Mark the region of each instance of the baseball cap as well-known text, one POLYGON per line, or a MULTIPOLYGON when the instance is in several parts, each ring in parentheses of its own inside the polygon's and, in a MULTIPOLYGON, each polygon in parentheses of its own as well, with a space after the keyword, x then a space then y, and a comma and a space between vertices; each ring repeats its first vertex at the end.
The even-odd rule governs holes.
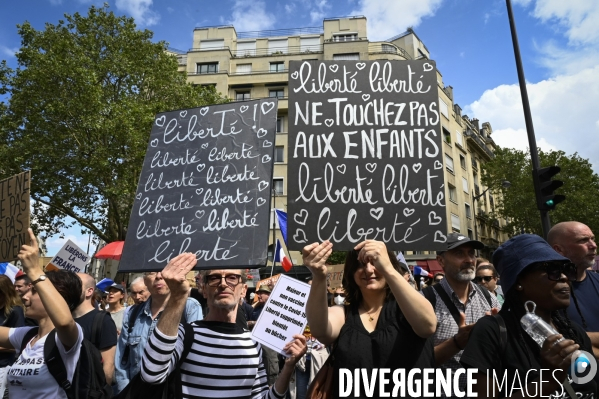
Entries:
POLYGON ((265 292, 270 293, 272 292, 271 288, 267 285, 261 285, 257 291, 255 292, 265 292))
POLYGON ((570 262, 569 259, 559 254, 540 236, 531 234, 523 234, 511 238, 500 246, 493 254, 493 263, 501 277, 500 284, 505 294, 515 284, 520 273, 529 265, 540 262, 557 261, 570 262))
POLYGON ((117 283, 113 283, 113 284, 109 286, 106 288, 106 292, 107 292, 112 288, 119 290, 123 292, 125 291, 123 286, 121 284, 117 283))
POLYGON ((483 249, 484 245, 481 241, 473 240, 466 236, 458 233, 451 233, 447 235, 447 239, 445 243, 447 249, 437 251, 438 256, 439 255, 446 251, 454 249, 460 246, 468 243, 475 249, 483 249))

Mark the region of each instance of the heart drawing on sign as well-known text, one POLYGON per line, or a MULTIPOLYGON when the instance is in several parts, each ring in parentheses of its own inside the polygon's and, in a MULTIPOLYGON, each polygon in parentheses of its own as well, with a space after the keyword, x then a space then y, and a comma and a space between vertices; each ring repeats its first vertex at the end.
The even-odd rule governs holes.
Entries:
POLYGON ((199 210, 195 212, 195 215, 197 219, 201 219, 205 214, 205 211, 203 210, 199 210))
POLYGON ((294 215, 294 221, 299 224, 301 225, 305 225, 308 215, 308 211, 304 209, 303 208, 300 212, 294 215))
POLYGON ((155 122, 157 126, 162 127, 163 127, 166 120, 165 114, 159 118, 157 118, 155 122))
POLYGON ((208 107, 205 107, 200 109, 200 114, 203 116, 205 116, 209 109, 208 107))
POLYGON ((261 128, 259 129, 258 129, 257 133, 257 137, 260 138, 264 137, 267 133, 267 130, 262 128, 261 128))
POLYGON ((265 189, 269 186, 269 183, 266 181, 261 181, 258 186, 259 190, 259 191, 263 191, 265 189))
POLYGON ((370 211, 370 215, 377 220, 378 220, 382 217, 384 209, 383 207, 378 207, 380 208, 371 208, 370 211))
POLYGON ((433 70, 433 66, 429 63, 427 62, 423 64, 423 70, 426 72, 433 70))
POLYGON ((338 69, 338 65, 337 64, 333 64, 329 66, 329 69, 334 73, 336 73, 338 69))
POLYGON ((262 163, 269 163, 271 161, 271 157, 267 154, 265 154, 262 158, 262 163))
POLYGON ((442 164, 439 160, 436 160, 434 163, 434 168, 435 170, 442 169, 443 165, 442 164))
POLYGON ((357 69, 360 70, 365 69, 363 68, 367 65, 364 63, 357 63, 356 66, 357 69))
POLYGON ((196 170, 199 172, 202 172, 205 168, 206 165, 204 164, 199 164, 196 166, 196 170))
POLYGON ((150 143, 151 147, 157 147, 159 142, 160 141, 156 138, 157 139, 153 139, 150 143))
POLYGON ((293 238, 296 243, 306 243, 307 241, 305 233, 302 229, 296 229, 296 233, 294 234, 293 238))
POLYGON ((420 163, 415 163, 413 166, 413 171, 416 173, 418 173, 421 168, 422 164, 420 163))
POLYGON ((138 193, 136 197, 137 200, 140 200, 142 198, 142 194, 140 193, 138 193))
POLYGON ((298 71, 296 71, 292 73, 291 76, 292 79, 297 79, 299 75, 298 71))
POLYGON ((264 149, 265 148, 270 147, 272 146, 272 142, 268 141, 269 140, 264 140, 262 145, 264 149))
POLYGON ((362 98, 364 101, 368 101, 370 98, 370 94, 364 94, 363 93, 362 98))
POLYGON ((201 148, 204 149, 208 148, 209 144, 210 143, 205 143, 203 144, 202 144, 201 148))
POLYGON ((262 198, 258 198, 256 202, 257 206, 261 206, 265 204, 266 203, 266 199, 262 198))
POLYGON ((442 219, 439 215, 438 217, 435 211, 431 211, 429 214, 429 225, 437 225, 441 223, 442 221, 442 219))
POLYGON ((180 116, 183 118, 185 118, 187 114, 187 110, 182 111, 180 112, 180 116))
POLYGON ((372 173, 376 170, 377 166, 377 164, 375 163, 367 163, 365 166, 368 172, 372 173))
POLYGON ((249 109, 249 106, 245 105, 242 105, 240 108, 240 112, 243 113, 249 109))
POLYGON ((324 122, 327 127, 331 127, 333 125, 334 121, 333 119, 326 119, 324 122))
POLYGON ((338 165, 336 168, 339 173, 344 174, 346 170, 346 166, 345 164, 340 164, 342 165, 338 165))
POLYGON ((413 214, 414 214, 415 210, 416 209, 404 208, 403 213, 405 217, 409 217, 410 216, 413 214))
POLYGON ((447 241, 447 237, 440 231, 436 231, 434 237, 434 242, 437 242, 444 243, 447 241))
POLYGON ((262 114, 264 115, 268 113, 274 108, 275 104, 274 102, 263 102, 261 105, 262 114))

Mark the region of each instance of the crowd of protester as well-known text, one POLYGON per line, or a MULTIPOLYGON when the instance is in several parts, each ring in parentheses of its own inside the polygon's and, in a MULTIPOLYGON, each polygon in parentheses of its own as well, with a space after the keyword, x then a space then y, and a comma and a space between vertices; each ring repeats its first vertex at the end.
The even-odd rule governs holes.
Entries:
MULTIPOLYGON (((306 306, 307 326, 303 335, 294 335, 285 348, 285 356, 252 340, 251 333, 272 291, 273 285, 260 285, 254 295, 249 297, 244 270, 205 270, 197 274, 191 285, 187 278, 198 262, 191 253, 174 257, 161 272, 147 272, 125 285, 117 282, 100 292, 92 275, 62 271, 45 273, 39 262, 37 241, 30 229, 31 244, 23 246, 18 256, 24 273, 12 280, 0 274, 0 398, 67 398, 64 387, 58 384, 45 363, 44 341, 52 339, 65 366, 66 379, 71 383, 82 351, 82 342, 89 341, 99 352, 106 383, 112 386, 113 395, 130 395, 130 390, 162 383, 174 375, 183 397, 222 397, 307 398, 308 387, 329 356, 334 369, 421 369, 436 368, 454 373, 463 368, 478 368, 474 389, 480 397, 507 398, 506 388, 489 379, 489 371, 509 377, 542 369, 552 370, 557 378, 545 379, 535 373, 525 381, 551 393, 566 387, 578 397, 597 397, 597 377, 579 384, 566 374, 571 361, 581 349, 595 356, 599 353, 599 275, 591 270, 597 254, 594 234, 587 226, 576 221, 554 225, 546 241, 537 235, 523 234, 511 238, 493 253, 492 262, 475 256, 485 245, 458 233, 449 233, 444 249, 437 252, 436 259, 443 270, 418 284, 406 263, 398 259, 382 242, 364 241, 347 254, 342 286, 331 288, 327 282, 327 261, 334 248, 329 241, 307 245, 302 252, 303 263, 311 272, 311 287, 306 306), (536 314, 559 333, 539 342, 526 333, 519 320, 527 313, 526 302, 534 302, 536 314), (493 396, 487 389, 495 384, 493 396)), ((333 373, 333 397, 338 397, 338 373, 333 373)), ((466 389, 466 373, 458 380, 461 388, 466 389)), ((514 397, 528 397, 518 392, 514 397)))

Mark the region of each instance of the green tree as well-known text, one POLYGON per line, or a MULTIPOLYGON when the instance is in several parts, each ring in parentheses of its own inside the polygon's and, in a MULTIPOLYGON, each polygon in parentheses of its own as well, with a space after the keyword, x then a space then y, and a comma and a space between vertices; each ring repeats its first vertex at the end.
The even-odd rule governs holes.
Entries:
MULTIPOLYGON (((494 216, 505 218, 509 221, 505 230, 511 235, 516 234, 522 231, 542 235, 540 213, 537 209, 532 177, 532 166, 528 152, 505 148, 498 148, 495 153, 495 158, 482 166, 483 170, 482 183, 496 193, 501 193, 496 197, 494 216), (503 188, 501 184, 505 179, 511 183, 510 188, 503 188)), ((576 153, 569 157, 562 151, 552 151, 546 152, 539 150, 540 163, 542 167, 556 165, 562 169, 553 179, 563 181, 564 185, 555 192, 566 196, 566 200, 556 206, 555 210, 549 212, 552 224, 564 221, 575 220, 585 223, 594 231, 599 231, 599 176, 593 172, 592 167, 588 160, 582 158, 576 153)))
POLYGON ((166 52, 166 42, 151 42, 154 33, 148 30, 138 30, 132 18, 118 17, 106 7, 98 8, 92 6, 86 17, 79 14, 68 15, 56 25, 47 23, 44 30, 35 30, 27 21, 17 28, 23 42, 17 56, 18 68, 10 71, 5 64, 0 65, 0 92, 5 91, 8 98, 4 113, 0 105, 2 145, 0 151, 3 161, 0 177, 6 177, 26 169, 32 169, 31 191, 34 211, 33 222, 49 236, 68 226, 65 217, 69 216, 84 228, 107 242, 125 239, 128 221, 154 117, 159 112, 226 101, 212 88, 192 86, 186 82, 186 75, 177 72, 178 64, 175 56, 166 52))

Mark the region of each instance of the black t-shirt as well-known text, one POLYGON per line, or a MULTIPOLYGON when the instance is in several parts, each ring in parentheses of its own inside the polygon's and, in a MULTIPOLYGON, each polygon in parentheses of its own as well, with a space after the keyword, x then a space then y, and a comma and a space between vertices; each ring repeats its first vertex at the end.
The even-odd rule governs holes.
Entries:
POLYGON ((206 316, 208 312, 207 301, 207 299, 201 294, 197 288, 192 288, 190 292, 190 297, 197 300, 200 303, 202 310, 203 315, 206 316))
MULTIPOLYGON (((0 325, 4 327, 14 328, 17 327, 21 327, 25 325, 23 308, 20 306, 14 306, 8 316, 6 316, 4 311, 4 307, 0 308, 0 325)), ((16 357, 16 353, 12 352, 13 353, 0 353, 0 367, 5 367, 13 364, 16 357)))
MULTIPOLYGON (((508 395, 512 385, 525 387, 526 382, 538 381, 539 371, 543 368, 540 364, 538 345, 523 329, 504 317, 507 330, 507 340, 504 351, 502 353, 499 325, 493 316, 485 316, 477 321, 470 334, 468 343, 461 357, 461 363, 467 368, 477 368, 479 373, 487 374, 491 379, 493 370, 497 376, 497 381, 501 381, 504 375, 504 370, 507 377, 506 383, 497 397, 502 398, 508 395), (514 332, 518 327, 522 335, 514 332), (521 384, 516 381, 519 376, 521 384)), ((582 385, 571 383, 580 398, 597 398, 597 391, 599 376, 596 375, 590 382, 582 385), (589 396, 592 392, 593 396, 589 396)), ((583 346, 579 349, 592 353, 592 347, 589 337, 580 326, 572 322, 572 328, 578 340, 583 346)), ((550 371, 542 371, 542 381, 554 380, 550 371)), ((541 393, 547 397, 552 393, 545 390, 541 393)), ((514 395, 520 390, 513 390, 514 395)))
MULTIPOLYGON (((105 316, 102 322, 100 342, 95 346, 100 350, 104 350, 116 345, 118 339, 116 326, 112 318, 109 313, 105 312, 105 316)), ((95 315, 100 311, 94 308, 93 310, 74 320, 82 327, 84 338, 93 343, 92 334, 92 328, 95 315)))

